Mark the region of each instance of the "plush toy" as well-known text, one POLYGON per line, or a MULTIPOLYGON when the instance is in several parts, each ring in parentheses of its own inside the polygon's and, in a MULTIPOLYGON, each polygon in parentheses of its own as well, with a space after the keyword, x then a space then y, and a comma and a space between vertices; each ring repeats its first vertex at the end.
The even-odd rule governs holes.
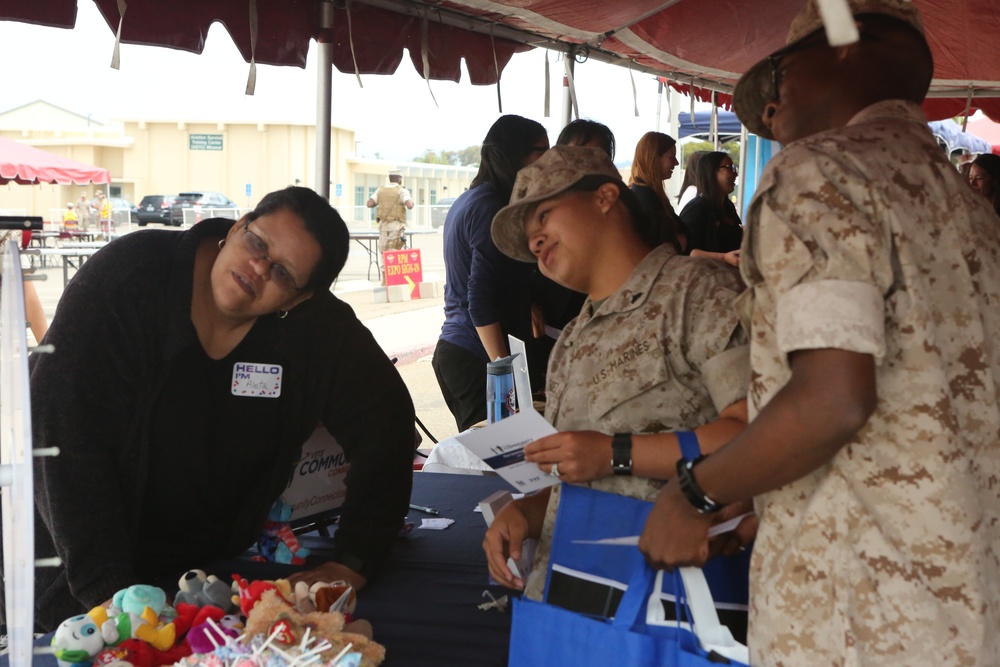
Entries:
POLYGON ((184 641, 189 645, 193 653, 208 653, 213 651, 216 647, 226 645, 227 638, 236 638, 240 636, 243 625, 239 618, 234 615, 227 615, 217 619, 208 620, 192 627, 186 636, 184 641))
POLYGON ((167 606, 165 592, 158 587, 147 585, 133 585, 119 591, 112 597, 112 606, 125 613, 142 616, 146 608, 151 608, 155 616, 159 617, 167 606))
POLYGON ((195 605, 199 607, 214 606, 227 613, 234 607, 231 600, 232 592, 231 587, 213 575, 207 575, 203 570, 190 570, 181 577, 178 583, 179 591, 174 599, 175 606, 179 603, 195 605))
POLYGON ((107 649, 97 656, 94 664, 98 667, 162 667, 175 664, 193 653, 187 644, 182 643, 164 651, 156 649, 146 642, 136 639, 128 639, 117 645, 107 649))
POLYGON ((248 616, 251 611, 264 592, 271 590, 276 590, 286 603, 293 604, 295 599, 289 581, 282 579, 271 581, 256 581, 250 582, 244 579, 240 575, 233 573, 234 585, 238 590, 238 595, 232 598, 233 604, 238 606, 244 616, 248 616))
POLYGON ((300 614, 276 590, 264 591, 247 618, 244 635, 249 638, 259 635, 270 637, 274 634, 273 642, 280 648, 299 645, 307 631, 319 641, 325 640, 331 644, 331 648, 318 654, 323 662, 330 661, 349 644, 354 644, 351 650, 362 654, 362 667, 374 667, 382 663, 385 656, 385 648, 364 635, 346 631, 343 615, 338 612, 300 614))
POLYGON ((268 518, 259 534, 257 543, 259 555, 252 560, 290 564, 303 564, 310 553, 309 549, 303 547, 291 528, 290 521, 292 507, 279 498, 275 502, 269 512, 268 518))
POLYGON ((337 611, 343 613, 349 622, 353 618, 353 614, 356 608, 357 599, 353 587, 345 581, 329 582, 317 582, 310 586, 304 582, 297 582, 294 591, 295 607, 300 613, 337 611))
POLYGON ((100 628, 104 643, 114 646, 130 638, 139 639, 148 643, 158 650, 165 651, 173 647, 176 639, 176 630, 173 623, 161 625, 158 617, 151 607, 145 607, 140 614, 124 612, 109 614, 109 610, 100 605, 87 612, 100 628))
POLYGON ((55 655, 60 667, 88 666, 92 664, 95 658, 104 648, 104 640, 96 621, 90 615, 79 615, 63 621, 58 627, 53 637, 51 645, 55 648, 55 655))

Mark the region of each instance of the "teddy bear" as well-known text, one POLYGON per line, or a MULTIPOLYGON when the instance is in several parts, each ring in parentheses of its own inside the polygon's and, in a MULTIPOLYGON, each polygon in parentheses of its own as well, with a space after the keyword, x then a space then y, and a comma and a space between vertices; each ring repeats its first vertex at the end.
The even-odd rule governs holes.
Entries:
MULTIPOLYGON (((273 637, 272 641, 280 647, 299 646, 308 628, 311 636, 320 641, 325 640, 331 644, 330 648, 318 654, 323 663, 330 661, 349 644, 353 644, 351 650, 362 655, 361 667, 375 667, 384 661, 385 648, 365 635, 346 631, 343 613, 335 612, 311 612, 305 615, 299 612, 274 589, 264 591, 248 616, 243 633, 248 639, 256 636, 273 637)), ((371 626, 365 623, 369 631, 371 626)))
POLYGON ((273 581, 266 581, 256 580, 251 582, 234 573, 233 575, 234 587, 238 590, 238 594, 232 597, 232 603, 238 606, 244 616, 248 616, 255 605, 266 591, 271 590, 277 591, 278 595, 288 604, 293 604, 295 600, 291 585, 288 580, 280 579, 273 581))
POLYGON ((233 609, 232 597, 232 588, 213 575, 207 575, 203 570, 188 570, 178 581, 179 590, 174 599, 175 606, 179 603, 195 605, 199 607, 214 606, 219 608, 226 613, 233 609))
POLYGON ((78 615, 63 621, 58 627, 51 642, 57 660, 60 667, 71 667, 90 666, 93 662, 95 657, 104 649, 105 643, 97 623, 90 615, 78 615))

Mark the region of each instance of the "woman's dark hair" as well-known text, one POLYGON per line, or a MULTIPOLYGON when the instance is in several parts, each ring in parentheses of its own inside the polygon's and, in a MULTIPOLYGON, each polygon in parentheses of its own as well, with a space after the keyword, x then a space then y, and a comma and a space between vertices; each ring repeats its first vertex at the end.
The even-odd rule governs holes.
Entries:
POLYGON ((313 190, 305 187, 290 186, 282 190, 272 192, 264 196, 255 208, 245 216, 245 225, 260 217, 283 210, 293 213, 302 219, 308 232, 316 239, 321 251, 321 257, 303 289, 305 291, 317 291, 328 290, 346 262, 349 250, 349 233, 346 225, 340 215, 326 200, 313 190))
POLYGON ((687 156, 685 167, 685 172, 678 196, 678 203, 683 197, 685 192, 690 186, 695 185, 697 166, 701 158, 709 153, 706 151, 694 151, 687 156))
POLYGON ((974 159, 971 164, 987 172, 992 178, 992 187, 985 195, 998 214, 1000 214, 1000 155, 990 154, 981 154, 974 159))
POLYGON ((620 193, 619 200, 625 207, 632 223, 633 229, 639 238, 651 248, 655 248, 665 243, 669 243, 676 248, 677 244, 674 227, 652 218, 644 209, 639 200, 624 182, 605 175, 590 175, 583 178, 564 192, 593 192, 606 183, 614 183, 618 188, 620 193))
POLYGON ((595 139, 600 142, 600 147, 614 160, 616 144, 614 135, 608 126, 593 120, 583 119, 578 119, 572 121, 564 127, 557 138, 556 145, 570 145, 585 146, 595 139))
POLYGON ((490 183, 503 199, 509 200, 518 171, 522 168, 528 156, 539 149, 539 141, 543 138, 547 138, 545 128, 538 122, 516 115, 506 115, 500 117, 491 127, 482 143, 480 164, 478 172, 470 184, 470 188, 486 183, 490 183))
POLYGON ((739 219, 734 206, 728 197, 728 193, 723 193, 718 182, 717 173, 724 159, 731 159, 728 153, 719 151, 706 153, 698 162, 696 169, 695 184, 699 195, 708 203, 716 218, 720 223, 728 220, 739 225, 739 219))

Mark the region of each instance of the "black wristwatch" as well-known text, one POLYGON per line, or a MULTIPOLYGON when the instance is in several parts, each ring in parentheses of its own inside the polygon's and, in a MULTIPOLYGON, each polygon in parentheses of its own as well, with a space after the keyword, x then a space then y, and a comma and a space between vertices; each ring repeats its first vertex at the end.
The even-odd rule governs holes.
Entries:
POLYGON ((676 468, 678 484, 687 501, 700 513, 707 514, 720 511, 725 506, 708 497, 697 483, 692 469, 706 457, 702 455, 692 460, 682 458, 677 461, 676 468))
POLYGON ((612 448, 613 452, 612 461, 612 468, 614 475, 632 475, 632 433, 615 433, 612 439, 612 448))

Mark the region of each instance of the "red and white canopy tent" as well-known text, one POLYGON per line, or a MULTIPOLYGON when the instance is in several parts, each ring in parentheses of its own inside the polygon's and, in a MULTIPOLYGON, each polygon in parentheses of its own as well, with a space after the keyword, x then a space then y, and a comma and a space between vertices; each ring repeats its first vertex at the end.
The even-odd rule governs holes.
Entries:
MULTIPOLYGON (((304 66, 311 39, 320 42, 319 56, 344 72, 391 74, 397 69, 406 48, 416 70, 429 79, 459 80, 463 58, 473 84, 495 84, 513 53, 533 47, 543 47, 623 65, 660 76, 706 100, 714 93, 723 106, 741 73, 784 42, 788 25, 805 0, 409 0, 93 0, 122 42, 165 46, 201 53, 210 24, 221 21, 247 63, 304 66)), ((952 117, 977 108, 1000 121, 1000 18, 1000 5, 994 0, 912 0, 922 12, 936 67, 926 110, 930 121, 952 117)), ((77 3, 92 0, 0 0, 0 18, 66 28, 75 24, 77 3)), ((329 124, 330 89, 324 85, 321 66, 319 125, 329 124)), ((317 172, 317 183, 328 181, 317 172)))
POLYGON ((0 137, 0 184, 6 184, 10 182, 27 185, 43 183, 67 185, 88 183, 107 184, 111 181, 109 169, 92 166, 5 138, 0 137))

